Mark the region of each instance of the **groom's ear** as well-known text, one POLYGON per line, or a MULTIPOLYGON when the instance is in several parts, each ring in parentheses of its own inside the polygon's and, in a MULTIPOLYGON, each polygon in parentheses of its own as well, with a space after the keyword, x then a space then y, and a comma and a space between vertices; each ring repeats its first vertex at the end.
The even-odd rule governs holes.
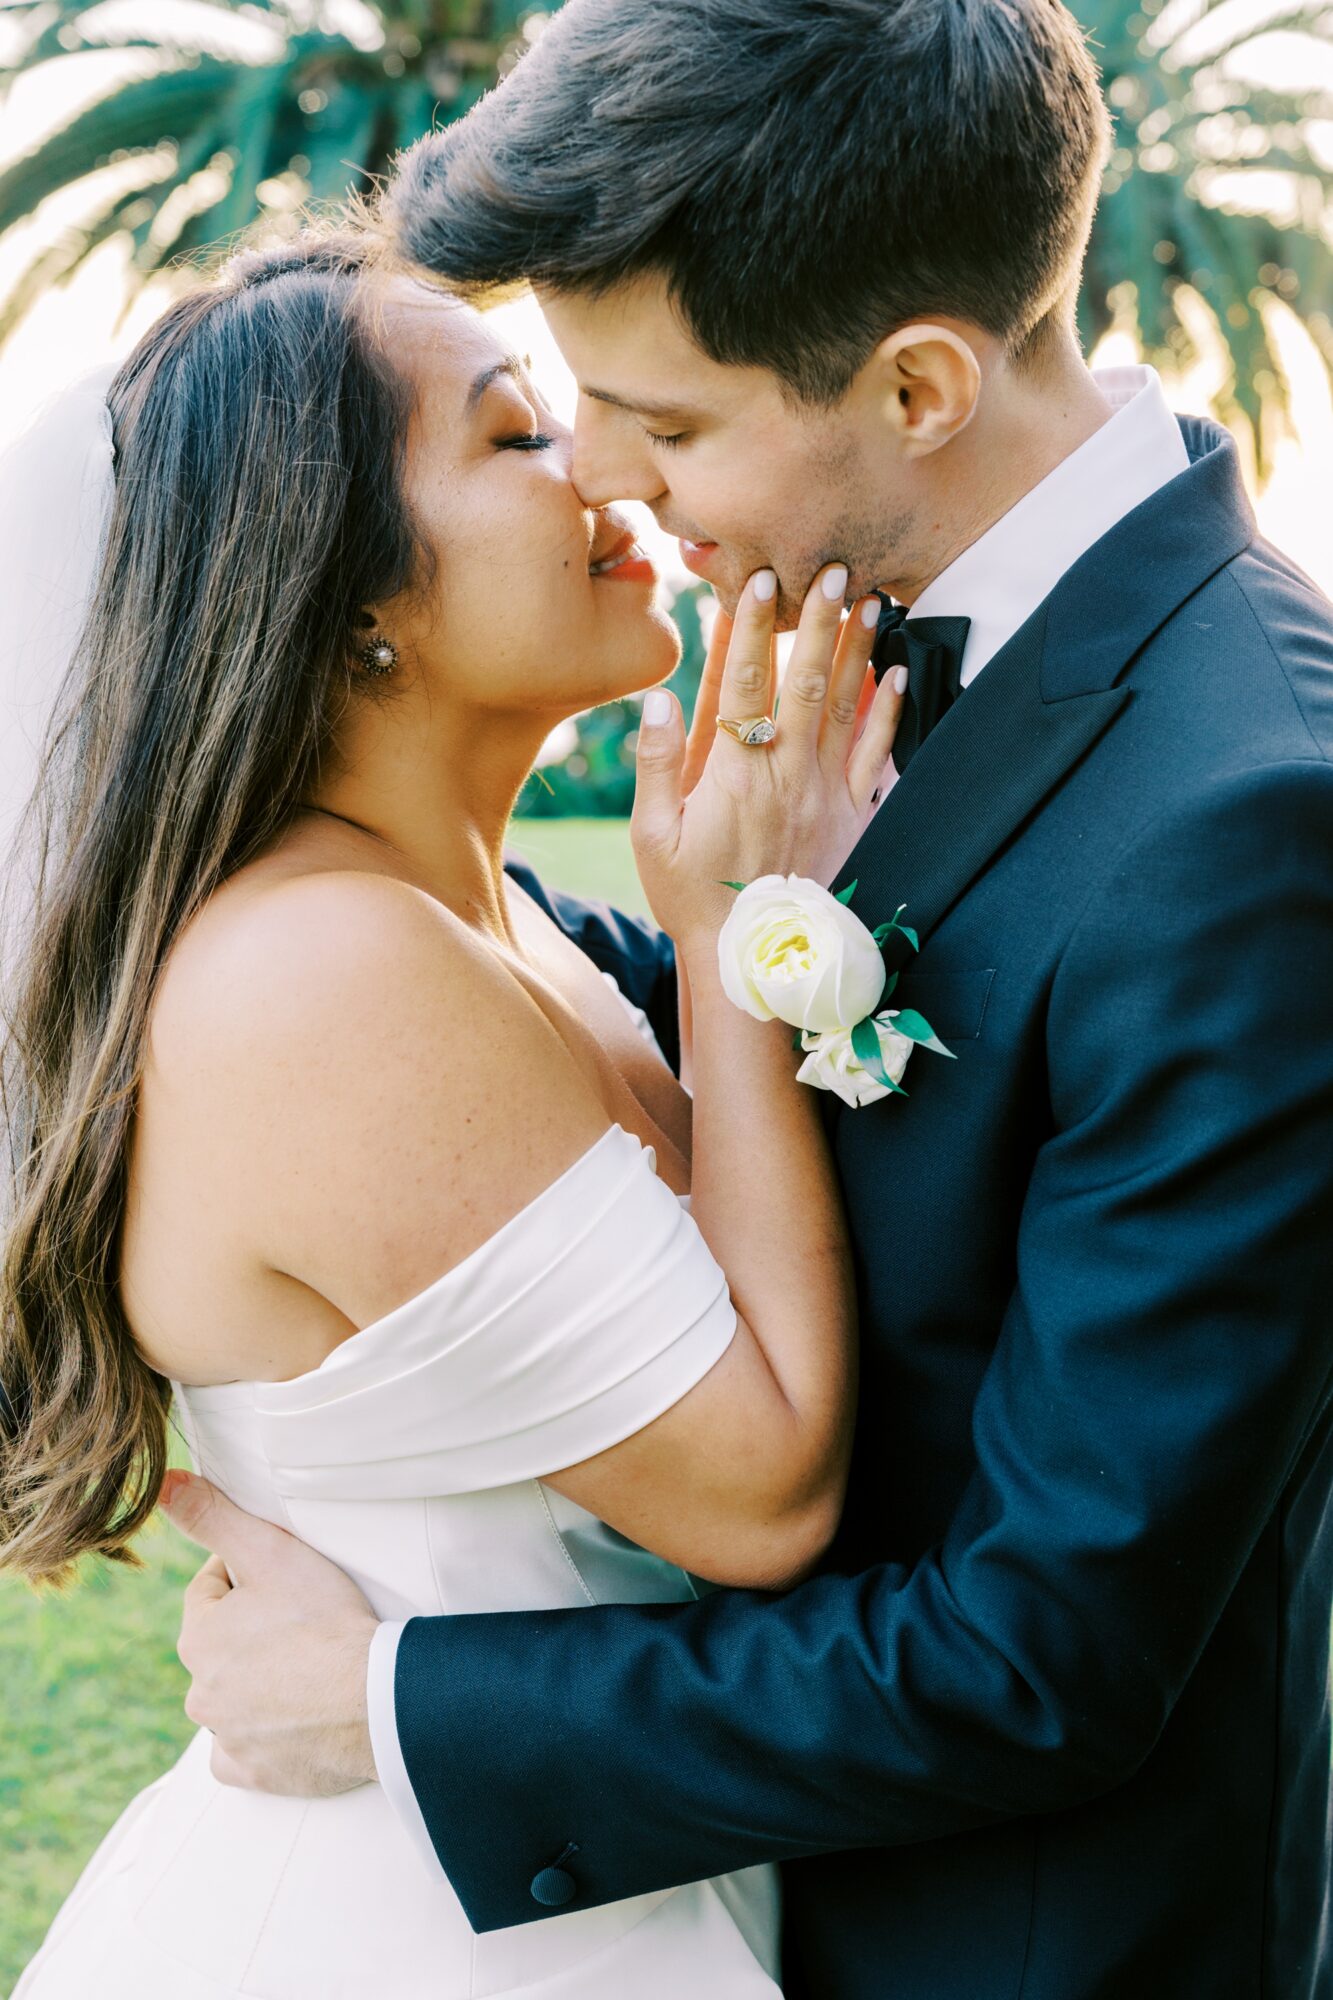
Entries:
POLYGON ((913 323, 886 337, 878 346, 872 364, 880 379, 884 416, 907 456, 922 456, 939 448, 960 432, 974 415, 980 393, 981 371, 976 351, 966 338, 948 327, 937 323, 913 323))

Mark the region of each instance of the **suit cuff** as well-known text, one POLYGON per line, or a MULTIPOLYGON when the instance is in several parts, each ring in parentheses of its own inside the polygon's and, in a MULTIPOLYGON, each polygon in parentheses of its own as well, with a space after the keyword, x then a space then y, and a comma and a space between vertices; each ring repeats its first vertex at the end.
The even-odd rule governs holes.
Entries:
POLYGON ((372 1750, 378 1781, 389 1803, 433 1877, 438 1880, 443 1872, 408 1776, 397 1728, 395 1690, 397 1653, 405 1622, 380 1622, 372 1638, 367 1665, 367 1717, 372 1750))

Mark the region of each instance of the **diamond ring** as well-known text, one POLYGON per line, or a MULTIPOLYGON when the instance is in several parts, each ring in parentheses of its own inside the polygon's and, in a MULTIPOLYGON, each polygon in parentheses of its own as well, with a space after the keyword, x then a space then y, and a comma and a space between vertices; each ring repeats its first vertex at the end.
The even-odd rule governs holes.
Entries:
POLYGON ((776 724, 772 716, 764 716, 739 720, 719 717, 715 720, 717 728, 724 731, 745 747, 763 747, 769 745, 776 736, 776 724))

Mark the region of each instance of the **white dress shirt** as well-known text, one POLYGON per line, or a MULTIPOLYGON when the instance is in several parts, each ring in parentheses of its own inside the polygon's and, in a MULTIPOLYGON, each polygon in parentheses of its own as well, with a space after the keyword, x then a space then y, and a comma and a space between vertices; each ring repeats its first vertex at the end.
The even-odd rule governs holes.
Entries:
POLYGON ((962 659, 961 684, 965 689, 1043 601, 1070 567, 1120 520, 1189 465, 1184 440, 1153 369, 1135 365, 1093 371, 1093 379, 1113 409, 1111 417, 1024 496, 925 589, 910 608, 910 617, 965 616, 972 621, 962 659))
MULTIPOLYGON (((1186 448, 1155 371, 1142 365, 1094 371, 1094 379, 1114 412, 1106 422, 1047 475, 932 582, 911 607, 910 616, 966 616, 971 622, 962 660, 961 683, 965 689, 1053 589, 1063 574, 1121 519, 1189 465, 1186 448)), ((407 1774, 396 1727, 393 1683, 402 1622, 379 1625, 370 1649, 367 1690, 370 1737, 379 1781, 392 1805, 432 1868, 439 1865, 407 1774)))

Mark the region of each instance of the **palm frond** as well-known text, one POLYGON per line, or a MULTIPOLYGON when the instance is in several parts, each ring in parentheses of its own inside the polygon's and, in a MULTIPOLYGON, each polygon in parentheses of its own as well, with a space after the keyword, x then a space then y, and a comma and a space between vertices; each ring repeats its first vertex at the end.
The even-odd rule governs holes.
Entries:
POLYGON ((16 281, 0 321, 0 339, 45 284, 61 282, 118 229, 134 240, 133 276, 142 282, 165 262, 235 236, 266 210, 279 213, 307 199, 329 204, 387 172, 395 155, 433 126, 460 114, 494 81, 528 11, 521 0, 406 0, 378 11, 379 35, 350 36, 294 0, 194 0, 190 17, 163 19, 159 33, 110 33, 97 0, 19 0, 5 18, 32 27, 7 70, 0 68, 0 99, 13 76, 41 70, 56 80, 60 63, 95 48, 142 51, 149 71, 126 78, 42 139, 29 153, 0 169, 0 234, 31 217, 47 197, 96 176, 99 169, 143 156, 143 179, 131 196, 118 176, 115 192, 102 201, 90 191, 91 218, 37 252, 16 281), (223 188, 188 214, 182 208, 182 188, 221 153, 231 164, 223 188), (260 27, 260 46, 241 56, 228 50, 223 29, 260 27), (174 151, 175 167, 161 165, 164 145, 174 151))
POLYGON ((197 63, 132 81, 97 102, 46 138, 38 147, 0 172, 0 233, 31 216, 47 195, 82 180, 116 156, 134 152, 153 153, 162 143, 186 137, 204 121, 217 122, 235 82, 235 66, 202 57, 197 63))
POLYGON ((1102 191, 1080 297, 1080 325, 1089 345, 1123 316, 1126 285, 1136 293, 1138 329, 1148 358, 1160 364, 1180 361, 1193 349, 1189 300, 1198 295, 1215 321, 1229 369, 1216 397, 1219 415, 1249 420, 1262 462, 1264 405, 1285 402, 1284 374, 1269 329, 1264 301, 1279 296, 1303 317, 1327 357, 1333 358, 1328 318, 1333 299, 1333 170, 1309 139, 1309 123, 1333 118, 1333 95, 1296 73, 1288 90, 1248 82, 1243 72, 1246 47, 1273 34, 1308 37, 1312 47, 1325 43, 1333 21, 1329 0, 1307 0, 1233 27, 1230 0, 1203 0, 1183 17, 1157 0, 1073 0, 1100 60, 1116 123, 1116 143, 1102 191))

